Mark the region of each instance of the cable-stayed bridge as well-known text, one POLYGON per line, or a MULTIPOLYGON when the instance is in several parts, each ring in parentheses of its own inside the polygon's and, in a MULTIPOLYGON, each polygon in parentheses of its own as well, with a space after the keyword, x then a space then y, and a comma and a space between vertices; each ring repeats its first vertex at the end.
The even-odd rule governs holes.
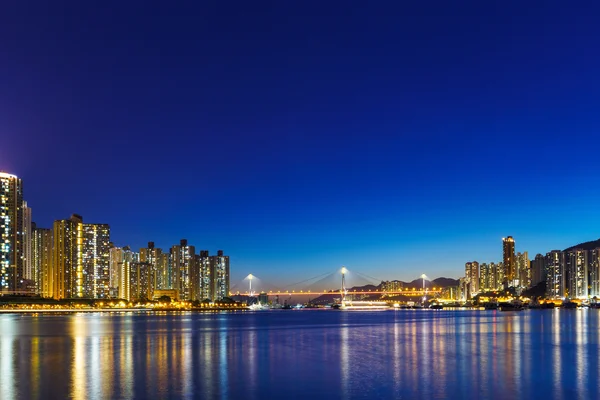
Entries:
POLYGON ((270 296, 316 296, 340 293, 342 289, 342 275, 345 280, 345 290, 346 294, 367 295, 381 295, 394 296, 398 295, 413 296, 435 295, 441 293, 442 287, 426 287, 425 282, 428 278, 422 274, 423 284, 382 290, 380 285, 383 280, 378 279, 362 273, 343 267, 334 271, 330 271, 280 288, 252 274, 250 274, 230 288, 230 295, 241 295, 254 296, 260 293, 264 293, 270 296))

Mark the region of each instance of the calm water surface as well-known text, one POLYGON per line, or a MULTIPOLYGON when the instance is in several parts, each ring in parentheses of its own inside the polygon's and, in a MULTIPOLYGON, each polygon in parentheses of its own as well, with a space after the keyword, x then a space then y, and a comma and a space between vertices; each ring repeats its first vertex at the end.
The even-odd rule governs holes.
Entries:
POLYGON ((489 311, 422 311, 351 312, 302 310, 248 313, 148 315, 138 314, 92 314, 53 316, 0 315, 0 398, 80 399, 157 398, 289 399, 302 397, 336 399, 415 399, 474 398, 515 399, 600 399, 599 349, 600 331, 598 310, 532 310, 516 313, 489 311))

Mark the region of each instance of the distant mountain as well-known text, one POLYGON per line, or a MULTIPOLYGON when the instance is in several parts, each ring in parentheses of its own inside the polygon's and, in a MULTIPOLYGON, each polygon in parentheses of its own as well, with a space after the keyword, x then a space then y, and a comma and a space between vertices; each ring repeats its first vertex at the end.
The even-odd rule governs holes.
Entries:
POLYGON ((459 284, 459 280, 450 278, 441 277, 433 280, 434 286, 440 287, 444 287, 458 286, 459 284))
MULTIPOLYGON (((425 287, 429 289, 436 287, 441 287, 443 288, 453 286, 458 286, 459 282, 458 280, 450 278, 441 277, 433 280, 425 280, 425 287)), ((325 294, 311 300, 315 304, 324 304, 331 303, 333 299, 340 296, 338 288, 331 293, 325 294)), ((355 291, 357 292, 380 291, 382 290, 382 285, 369 285, 362 286, 355 286, 347 289, 350 294, 355 291)), ((419 289, 423 287, 423 281, 420 277, 410 282, 396 281, 401 283, 404 288, 410 288, 419 289)), ((402 300, 406 300, 409 298, 400 294, 391 298, 402 300)), ((373 300, 379 298, 379 295, 372 295, 367 297, 373 300)))
MULTIPOLYGON (((441 277, 433 280, 425 280, 425 288, 439 287, 443 287, 441 288, 452 286, 458 286, 459 281, 455 279, 441 277)), ((410 282, 403 282, 404 287, 415 288, 423 288, 423 281, 420 277, 410 282)))
POLYGON ((565 252, 574 249, 592 250, 600 247, 600 239, 597 239, 597 240, 585 242, 574 246, 572 246, 564 250, 565 252))

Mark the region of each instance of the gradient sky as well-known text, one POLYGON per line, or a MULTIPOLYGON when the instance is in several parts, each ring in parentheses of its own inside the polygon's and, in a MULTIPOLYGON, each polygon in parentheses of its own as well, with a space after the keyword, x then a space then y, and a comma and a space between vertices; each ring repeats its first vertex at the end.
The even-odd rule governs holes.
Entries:
POLYGON ((599 238, 600 105, 600 5, 591 3, 540 2, 377 2, 218 2, 80 1, 58 6, 58 2, 8 2, 0 5, 0 168, 23 177, 25 194, 40 227, 79 212, 87 222, 110 223, 113 242, 138 248, 151 240, 166 249, 185 237, 198 249, 223 250, 232 257, 232 284, 250 272, 276 284, 290 283, 345 266, 378 278, 410 280, 420 275, 460 277, 466 261, 501 261, 501 237, 514 235, 518 251, 543 252, 599 238))

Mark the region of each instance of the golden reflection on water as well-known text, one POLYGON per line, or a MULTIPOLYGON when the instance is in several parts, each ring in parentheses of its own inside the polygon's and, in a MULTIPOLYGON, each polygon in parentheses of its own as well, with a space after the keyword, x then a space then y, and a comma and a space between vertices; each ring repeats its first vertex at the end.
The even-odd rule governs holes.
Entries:
POLYGON ((340 337, 341 335, 340 348, 340 361, 342 386, 342 398, 346 399, 349 398, 349 391, 350 371, 351 365, 350 367, 349 354, 350 350, 349 335, 349 329, 347 325, 345 325, 341 328, 340 337))
MULTIPOLYGON (((10 338, 0 338, 0 388, 7 398, 11 398, 15 397, 15 387, 17 383, 15 380, 14 371, 12 363, 14 362, 14 355, 13 351, 14 347, 17 343, 17 341, 10 338)), ((10 321, 5 324, 12 324, 12 322, 10 321)))
MULTIPOLYGON (((552 336, 553 354, 553 383, 554 389, 553 391, 554 399, 562 399, 562 384, 561 379, 562 371, 561 348, 561 331, 560 316, 566 316, 562 314, 562 310, 553 310, 552 328, 551 332, 552 336)), ((571 310, 564 310, 565 314, 571 312, 571 310)))
POLYGON ((353 398, 368 394, 373 398, 411 398, 411 394, 418 393, 420 398, 446 398, 450 394, 456 398, 532 398, 542 394, 549 399, 591 398, 600 391, 598 381, 599 313, 595 310, 551 310, 514 313, 486 312, 461 312, 392 311, 377 317, 366 314, 351 316, 325 312, 319 314, 283 313, 271 320, 314 314, 326 322, 315 326, 278 324, 275 328, 254 323, 232 325, 232 319, 193 319, 181 317, 149 316, 145 317, 78 315, 33 320, 29 317, 0 316, 0 398, 43 398, 50 390, 54 398, 91 399, 122 398, 241 398, 268 398, 272 391, 296 390, 308 395, 313 392, 338 398, 353 398))

